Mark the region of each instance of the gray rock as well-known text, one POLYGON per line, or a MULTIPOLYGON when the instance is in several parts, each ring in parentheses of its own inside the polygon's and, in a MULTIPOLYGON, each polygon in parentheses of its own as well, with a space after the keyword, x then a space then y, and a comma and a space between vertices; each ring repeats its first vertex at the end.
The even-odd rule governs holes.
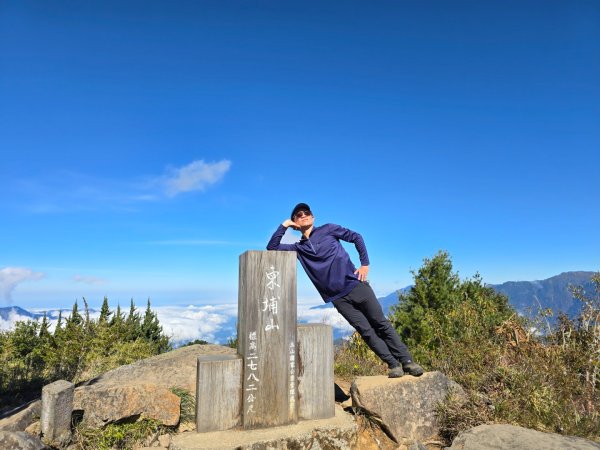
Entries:
POLYGON ((110 423, 118 422, 125 419, 145 417, 157 420, 166 426, 173 426, 178 424, 180 415, 180 398, 167 388, 150 384, 133 385, 127 384, 117 386, 109 385, 95 385, 78 388, 75 393, 74 410, 83 412, 82 424, 91 428, 100 428, 110 423))
POLYGON ((8 412, 6 417, 0 421, 0 430, 9 431, 23 431, 40 417, 41 411, 41 401, 38 399, 21 406, 10 412, 8 412))
POLYGON ((73 408, 73 396, 75 387, 74 384, 64 380, 59 380, 43 387, 42 392, 41 423, 41 429, 45 441, 49 443, 56 443, 61 446, 67 444, 71 438, 71 419, 73 408))
POLYGON ((40 440, 22 431, 10 432, 12 431, 0 431, 0 449, 5 450, 44 450, 49 449, 40 440))
POLYGON ((419 442, 415 442, 417 443, 414 443, 408 447, 408 450, 428 450, 426 446, 423 444, 419 442))
POLYGON ((436 438, 439 433, 437 419, 435 414, 436 406, 445 399, 446 395, 451 391, 464 395, 462 388, 439 372, 429 372, 419 377, 406 376, 399 378, 390 378, 383 376, 357 377, 354 381, 351 388, 353 407, 363 412, 380 425, 383 430, 394 440, 398 443, 407 446, 417 442, 425 442, 436 438))
POLYGON ((42 434, 41 429, 41 423, 39 420, 34 422, 25 429, 24 431, 34 436, 39 437, 41 438, 42 434))
POLYGON ((175 387, 187 390, 195 397, 196 389, 196 377, 197 357, 201 355, 236 355, 236 349, 224 346, 207 344, 209 345, 194 345, 181 348, 114 369, 84 383, 81 385, 125 385, 151 384, 168 388, 175 387))
POLYGON ((515 426, 502 424, 494 425, 481 425, 459 434, 454 440, 450 449, 455 450, 503 450, 507 449, 516 450, 600 450, 600 444, 583 438, 547 433, 515 426))
POLYGON ((180 399, 169 390, 174 387, 186 390, 195 398, 196 388, 196 376, 197 356, 202 355, 236 354, 236 349, 217 345, 192 345, 119 367, 82 384, 75 389, 74 410, 83 412, 83 422, 90 427, 101 427, 109 423, 142 416, 155 419, 169 426, 178 425, 180 399))

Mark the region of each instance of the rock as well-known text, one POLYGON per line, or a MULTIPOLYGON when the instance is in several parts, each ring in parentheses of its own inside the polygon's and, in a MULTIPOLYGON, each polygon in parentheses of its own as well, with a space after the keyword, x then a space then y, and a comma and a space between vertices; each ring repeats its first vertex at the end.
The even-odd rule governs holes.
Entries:
POLYGON ((354 381, 351 388, 353 407, 363 412, 373 420, 379 423, 382 429, 396 442, 408 446, 418 442, 426 442, 436 438, 439 432, 435 412, 437 404, 443 401, 450 390, 464 395, 462 388, 439 372, 429 372, 420 377, 406 376, 394 379, 383 376, 358 377, 354 381))
POLYGON ((82 422, 89 427, 101 427, 112 422, 117 422, 127 419, 143 417, 155 419, 168 426, 178 425, 180 409, 180 398, 165 387, 152 384, 130 385, 126 384, 121 386, 99 384, 86 386, 75 389, 74 410, 84 410, 82 422))
POLYGON ((49 449, 39 439, 23 431, 18 431, 14 432, 10 431, 0 431, 0 449, 5 450, 44 450, 49 449))
POLYGON ((357 415, 355 419, 358 429, 357 440, 354 448, 358 450, 408 450, 407 446, 400 446, 389 437, 386 433, 382 431, 378 424, 375 424, 369 421, 365 416, 357 415))
POLYGON ((27 427, 24 431, 32 435, 37 437, 41 437, 41 422, 38 420, 27 427))
POLYGON ((334 418, 304 421, 295 424, 271 428, 247 430, 238 429, 200 433, 194 433, 188 432, 173 436, 168 450, 196 450, 209 448, 215 450, 263 450, 267 449, 322 450, 349 450, 355 448, 357 428, 351 415, 344 412, 340 406, 336 405, 334 418))
POLYGON ((186 390, 195 397, 196 389, 196 379, 197 357, 201 355, 211 355, 215 354, 236 355, 236 349, 224 346, 207 344, 208 345, 196 345, 184 347, 127 365, 116 368, 82 384, 83 385, 128 385, 151 384, 168 388, 176 387, 186 390))
POLYGON ((163 434, 158 437, 158 442, 160 446, 165 447, 169 447, 171 440, 171 435, 167 434, 163 434))
POLYGON ((481 425, 459 434, 454 440, 450 449, 455 450, 501 450, 505 449, 518 450, 600 450, 600 444, 583 438, 547 433, 506 424, 497 424, 493 425, 481 425))
POLYGON ((74 410, 83 410, 83 420, 89 427, 101 427, 108 423, 142 416, 156 419, 169 426, 178 425, 180 399, 169 390, 174 387, 185 390, 195 397, 197 359, 198 355, 227 354, 236 354, 236 350, 229 347, 208 344, 188 346, 117 368, 81 384, 75 391, 74 410))
POLYGON ((0 421, 0 430, 7 431, 23 431, 40 417, 41 409, 41 401, 38 399, 23 405, 7 413, 5 418, 0 421))
POLYGON ((43 438, 45 442, 55 444, 60 447, 66 446, 71 440, 71 419, 73 408, 73 398, 75 386, 74 384, 65 380, 58 380, 43 387, 42 392, 41 427, 43 438))
POLYGON ((196 429, 196 423, 194 422, 180 422, 180 423, 177 429, 177 432, 180 433, 191 431, 195 431, 196 429))
POLYGON ((415 443, 414 443, 408 447, 408 450, 428 450, 426 446, 424 444, 417 442, 415 443))

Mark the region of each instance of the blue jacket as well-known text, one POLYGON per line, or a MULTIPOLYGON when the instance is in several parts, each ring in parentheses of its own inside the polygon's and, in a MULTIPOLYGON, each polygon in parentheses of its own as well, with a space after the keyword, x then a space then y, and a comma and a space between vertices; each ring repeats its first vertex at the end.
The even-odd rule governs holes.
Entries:
POLYGON ((369 265, 368 254, 362 236, 358 233, 334 224, 326 224, 319 227, 314 227, 308 239, 303 236, 299 242, 292 244, 280 244, 281 240, 286 231, 286 227, 280 225, 272 236, 267 246, 267 250, 296 251, 298 258, 304 269, 325 302, 330 302, 347 294, 360 282, 354 273, 356 269, 349 256, 339 241, 341 240, 355 244, 360 260, 361 265, 369 265))

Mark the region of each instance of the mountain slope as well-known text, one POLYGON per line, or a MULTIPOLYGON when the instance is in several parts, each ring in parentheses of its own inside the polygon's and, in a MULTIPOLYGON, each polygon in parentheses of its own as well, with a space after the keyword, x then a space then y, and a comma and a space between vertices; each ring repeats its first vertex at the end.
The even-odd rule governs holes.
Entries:
POLYGON ((496 285, 491 285, 496 291, 507 295, 512 306, 522 313, 526 313, 530 310, 534 312, 539 308, 551 308, 556 315, 559 311, 565 312, 571 318, 576 317, 581 310, 581 302, 574 298, 570 291, 568 286, 582 286, 588 295, 593 295, 594 289, 591 279, 595 272, 583 271, 574 271, 572 272, 565 272, 544 280, 530 281, 511 281, 496 285))

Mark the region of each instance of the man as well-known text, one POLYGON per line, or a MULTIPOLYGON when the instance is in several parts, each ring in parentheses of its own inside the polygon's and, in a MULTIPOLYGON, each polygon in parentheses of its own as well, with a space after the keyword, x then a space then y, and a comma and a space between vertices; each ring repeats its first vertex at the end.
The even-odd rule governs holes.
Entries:
POLYGON ((423 375, 423 368, 414 362, 408 349, 400 339, 396 331, 384 315, 381 306, 367 281, 369 262, 367 251, 362 236, 355 232, 334 224, 327 224, 314 228, 314 217, 309 206, 305 203, 300 203, 294 207, 290 217, 281 224, 272 236, 266 250, 296 251, 301 264, 325 302, 332 302, 337 311, 357 330, 367 344, 379 358, 389 365, 389 377, 400 377, 407 373, 414 376, 423 375), (349 242, 355 245, 359 255, 361 265, 357 270, 339 240, 349 242), (294 244, 280 244, 288 226, 303 233, 300 241, 294 244))

